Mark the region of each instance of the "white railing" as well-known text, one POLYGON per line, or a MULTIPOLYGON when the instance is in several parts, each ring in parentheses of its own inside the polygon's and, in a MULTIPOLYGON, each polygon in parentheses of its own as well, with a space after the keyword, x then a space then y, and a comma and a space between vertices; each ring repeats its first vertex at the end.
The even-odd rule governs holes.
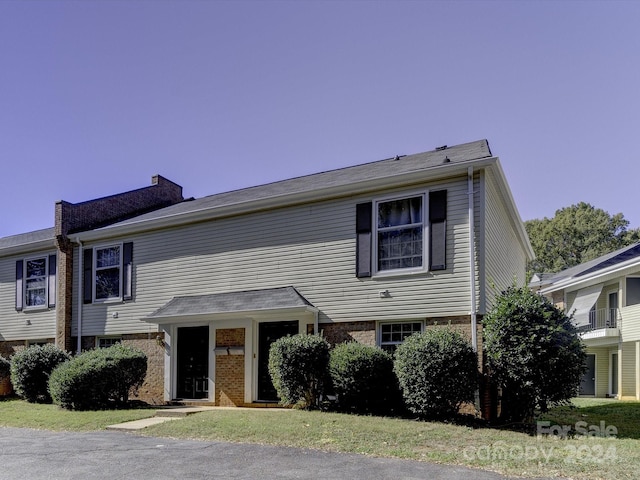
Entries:
POLYGON ((581 326, 579 330, 583 332, 607 328, 617 328, 619 321, 619 308, 607 308, 605 309, 592 310, 589 314, 589 324, 581 326))

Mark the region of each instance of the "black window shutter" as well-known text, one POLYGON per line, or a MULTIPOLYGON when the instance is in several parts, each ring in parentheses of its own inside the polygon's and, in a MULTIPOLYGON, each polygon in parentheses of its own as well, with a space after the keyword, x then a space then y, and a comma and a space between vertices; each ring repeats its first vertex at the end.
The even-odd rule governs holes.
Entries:
POLYGON ((434 191, 429 193, 430 251, 430 270, 446 270, 446 227, 447 205, 447 190, 434 191))
POLYGON ((93 290, 92 286, 93 282, 93 249, 88 248, 83 251, 83 302, 86 304, 92 302, 93 290))
POLYGON ((24 306, 24 300, 23 277, 23 260, 17 260, 16 263, 16 288, 15 307, 17 311, 22 311, 24 306))
POLYGON ((132 300, 132 260, 133 242, 123 243, 123 300, 132 300))
POLYGON ((57 255, 49 255, 48 264, 49 269, 48 276, 48 307, 55 307, 56 303, 56 290, 57 280, 56 276, 57 268, 57 255))
POLYGON ((372 273, 372 253, 371 249, 372 241, 372 202, 356 204, 356 275, 358 278, 371 277, 372 273))

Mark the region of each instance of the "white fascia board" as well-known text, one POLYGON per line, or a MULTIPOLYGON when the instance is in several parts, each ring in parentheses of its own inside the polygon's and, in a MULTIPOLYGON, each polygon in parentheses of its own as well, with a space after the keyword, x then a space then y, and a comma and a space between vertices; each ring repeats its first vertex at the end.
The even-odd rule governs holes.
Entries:
POLYGON ((279 317, 283 315, 306 314, 314 314, 319 311, 316 307, 310 306, 295 307, 275 309, 258 309, 239 311, 214 313, 210 312, 195 314, 184 314, 150 317, 149 316, 140 318, 142 322, 160 325, 164 325, 197 321, 235 320, 248 318, 259 319, 270 317, 279 317))
POLYGON ((19 254, 24 254, 38 251, 55 250, 56 248, 55 243, 53 239, 47 239, 34 242, 17 245, 0 249, 0 257, 6 257, 19 254))
MULTIPOLYGON (((388 176, 360 181, 343 185, 315 189, 308 191, 279 195, 267 198, 202 209, 149 220, 133 221, 123 226, 109 226, 94 230, 79 233, 75 235, 80 241, 84 242, 151 230, 177 226, 192 223, 250 213, 258 211, 311 202, 355 195, 377 190, 400 187, 427 181, 433 181, 459 175, 466 175, 468 167, 483 168, 497 164, 497 157, 485 158, 459 162, 388 176)), ((513 204, 510 209, 514 208, 513 204)))
POLYGON ((560 290, 572 291, 619 276, 630 274, 635 270, 640 268, 640 258, 633 258, 622 263, 597 271, 585 276, 577 277, 570 277, 540 291, 541 294, 545 294, 560 290))

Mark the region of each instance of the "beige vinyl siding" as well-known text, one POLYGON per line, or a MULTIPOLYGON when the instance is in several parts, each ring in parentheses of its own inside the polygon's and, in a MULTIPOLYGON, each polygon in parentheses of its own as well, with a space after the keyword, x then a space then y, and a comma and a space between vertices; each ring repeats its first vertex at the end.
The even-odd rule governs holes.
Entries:
POLYGON ((0 258, 0 341, 19 340, 32 340, 55 337, 56 314, 54 308, 16 311, 15 306, 16 290, 16 261, 24 259, 55 254, 54 250, 39 252, 0 258))
POLYGON ((625 341, 635 341, 640 340, 640 304, 622 308, 621 315, 622 319, 619 326, 623 340, 625 341))
POLYGON ((526 264, 527 259, 525 250, 518 238, 512 219, 505 207, 505 200, 501 194, 491 170, 486 170, 485 177, 485 262, 486 306, 487 312, 491 307, 495 296, 505 289, 512 285, 525 286, 526 264))
POLYGON ((595 387, 596 397, 606 397, 609 391, 609 353, 610 349, 607 347, 590 347, 585 351, 596 355, 596 385, 595 387))
POLYGON ((635 342, 626 342, 622 344, 622 369, 621 373, 622 387, 622 397, 636 397, 636 379, 637 375, 635 366, 636 363, 635 342))
MULTIPOLYGON (((290 207, 156 231, 114 240, 133 242, 134 286, 134 302, 83 305, 83 335, 113 334, 150 331, 150 326, 138 319, 151 313, 175 296, 206 294, 287 286, 292 285, 320 310, 320 322, 370 320, 416 319, 455 315, 467 315, 470 309, 469 288, 469 262, 466 178, 431 185, 290 207), (447 269, 443 271, 359 279, 355 275, 355 204, 390 195, 412 194, 430 189, 448 189, 447 234, 447 269), (380 290, 389 290, 391 298, 380 298, 380 290)), ((77 331, 77 319, 74 319, 74 335, 77 331)))

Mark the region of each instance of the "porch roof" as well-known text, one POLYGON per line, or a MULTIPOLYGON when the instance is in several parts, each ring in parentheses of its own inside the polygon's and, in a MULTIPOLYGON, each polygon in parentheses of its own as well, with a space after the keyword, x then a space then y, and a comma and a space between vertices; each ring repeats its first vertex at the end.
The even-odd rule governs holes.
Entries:
POLYGON ((263 289, 257 290, 228 292, 213 294, 174 297, 163 306, 141 320, 152 323, 165 323, 161 320, 179 317, 189 317, 203 315, 234 314, 245 312, 272 311, 297 309, 315 312, 316 308, 292 286, 263 289))

